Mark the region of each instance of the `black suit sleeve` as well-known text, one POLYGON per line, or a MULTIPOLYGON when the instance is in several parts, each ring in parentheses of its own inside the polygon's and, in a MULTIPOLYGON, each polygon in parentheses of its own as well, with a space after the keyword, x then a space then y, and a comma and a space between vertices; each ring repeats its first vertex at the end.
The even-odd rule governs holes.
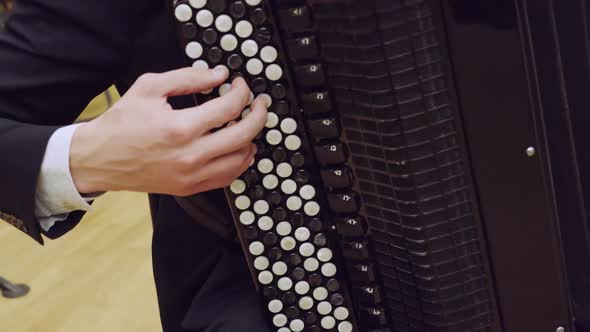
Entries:
MULTIPOLYGON (((57 128, 72 123, 91 99, 117 80, 123 74, 133 48, 131 16, 134 2, 122 0, 17 0, 15 10, 8 20, 5 31, 0 33, 0 217, 42 243, 40 229, 34 215, 34 197, 38 174, 48 140, 57 128)), ((80 218, 81 214, 77 213, 68 221, 73 226, 80 218)))

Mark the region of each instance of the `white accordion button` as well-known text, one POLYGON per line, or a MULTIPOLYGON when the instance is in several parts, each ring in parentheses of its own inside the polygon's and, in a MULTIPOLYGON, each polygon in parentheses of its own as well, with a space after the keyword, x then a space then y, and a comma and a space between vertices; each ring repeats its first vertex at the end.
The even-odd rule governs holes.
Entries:
POLYGON ((212 13, 208 10, 204 9, 199 11, 196 16, 196 21, 198 25, 204 28, 206 28, 212 25, 214 20, 214 17, 212 13))
POLYGON ((258 256, 254 261, 254 266, 257 270, 261 271, 267 269, 269 265, 269 259, 263 256, 258 256))
POLYGON ((275 61, 278 57, 278 53, 276 49, 272 46, 266 46, 261 49, 261 53, 260 56, 263 61, 267 63, 271 63, 275 61))
POLYGON ((308 293, 310 289, 310 284, 305 281, 299 281, 295 286, 295 292, 300 295, 303 295, 308 293))
POLYGON ((275 129, 271 129, 273 130, 269 130, 266 135, 266 140, 269 144, 273 145, 277 145, 281 143, 282 139, 282 135, 281 132, 275 129))
POLYGON ((266 174, 270 173, 273 169, 274 168, 274 164, 272 160, 268 158, 264 158, 260 160, 257 165, 257 168, 261 173, 266 174))
POLYGON ((181 4, 175 8, 175 16, 179 22, 186 22, 190 20, 193 14, 192 10, 189 6, 185 4, 181 4))
POLYGON ((321 271, 323 275, 327 277, 331 277, 335 275, 337 271, 337 270, 336 266, 332 263, 326 263, 321 267, 321 271))
POLYGON ((289 236, 287 236, 282 239, 280 243, 282 249, 287 250, 285 251, 290 251, 294 249, 296 245, 296 240, 293 238, 289 236))
POLYGON ((353 326, 350 322, 346 321, 342 322, 338 325, 338 332, 353 332, 353 326))
POLYGON ((303 321, 299 319, 294 319, 296 320, 291 321, 290 325, 290 329, 294 332, 302 332, 305 326, 303 321))
POLYGON ((198 69, 204 70, 209 69, 209 66, 207 62, 203 60, 198 60, 194 62, 192 66, 193 68, 198 69))
POLYGON ((217 30, 224 33, 230 31, 233 25, 233 22, 230 16, 223 14, 224 15, 219 15, 215 20, 215 26, 217 30))
POLYGON ((332 310, 332 306, 329 302, 325 301, 321 302, 317 305, 317 311, 322 315, 328 315, 332 310))
POLYGON ((264 285, 268 285, 268 284, 272 283, 273 279, 273 275, 271 272, 267 271, 263 271, 259 273, 258 278, 259 282, 264 285))
POLYGON ((259 241, 254 241, 256 242, 252 242, 249 247, 249 250, 252 255, 257 256, 261 255, 264 251, 264 245, 259 241))
MULTIPOLYGON (((262 216, 258 221, 258 226, 261 230, 266 231, 267 231, 271 230, 274 224, 273 220, 271 217, 267 216, 262 216)), ((255 215, 253 214, 252 214, 253 216, 255 215)))
POLYGON ((279 235, 284 236, 286 236, 290 234, 292 230, 292 227, 290 223, 285 221, 283 221, 278 224, 277 223, 276 231, 279 235))
POLYGON ((289 135, 285 140, 285 144, 286 148, 292 151, 299 149, 301 146, 301 140, 298 136, 294 135, 289 135))
POLYGON ((315 246, 314 248, 313 244, 309 243, 306 242, 301 245, 299 249, 300 254, 305 257, 309 257, 313 255, 315 251, 315 246))
POLYGON ((280 127, 282 132, 286 134, 291 134, 295 132, 297 128, 297 122, 292 118, 284 118, 286 119, 282 120, 280 127))
POLYGON ((222 37, 220 41, 221 48, 226 51, 232 51, 236 49, 238 45, 238 41, 236 37, 234 35, 228 34, 222 37))
POLYGON ((263 64, 259 59, 255 58, 248 60, 247 64, 246 65, 246 69, 250 75, 259 75, 263 70, 263 64))
POLYGON ((255 214, 250 211, 245 211, 241 213, 239 218, 241 223, 244 225, 251 225, 255 220, 255 214))
POLYGON ((263 0, 246 0, 246 3, 251 6, 255 6, 259 5, 262 1, 263 0))
POLYGON ((238 209, 243 210, 244 210, 248 209, 251 203, 249 197, 242 195, 240 196, 238 196, 235 200, 235 205, 238 209))
POLYGON ((283 277, 279 279, 277 285, 278 283, 278 288, 283 291, 287 291, 291 289, 293 285, 293 283, 291 279, 287 277, 283 277))
POLYGON ((240 194, 244 192, 246 188, 246 182, 240 179, 236 179, 231 183, 230 188, 231 192, 235 194, 240 194))
POLYGON ((348 318, 349 316, 349 310, 343 307, 339 307, 334 310, 334 315, 336 319, 340 320, 344 320, 348 318))
POLYGON ((267 189, 271 190, 276 188, 278 186, 279 182, 279 181, 278 177, 273 174, 269 174, 264 177, 262 182, 264 187, 267 189))
POLYGON ((273 324, 277 327, 281 327, 286 325, 288 320, 287 317, 283 314, 278 314, 273 317, 273 324))
POLYGON ((325 316, 327 317, 323 317, 321 321, 321 326, 325 329, 333 329, 335 326, 336 322, 334 318, 330 316, 325 316))
POLYGON ((299 307, 304 310, 310 310, 313 306, 314 302, 312 298, 308 296, 304 296, 306 297, 302 297, 299 301, 299 307))
POLYGON ((297 185, 296 182, 290 179, 287 179, 281 183, 281 190, 286 194, 290 194, 288 195, 295 193, 297 189, 297 185))
POLYGON ((302 198, 306 200, 308 200, 312 199, 315 195, 316 192, 314 187, 310 185, 305 185, 301 187, 299 193, 302 198))
POLYGON ((317 215, 320 211, 320 206, 317 202, 313 201, 312 201, 305 203, 304 210, 305 214, 312 217, 317 215))
POLYGON ((292 196, 287 199, 286 204, 287 208, 292 211, 296 211, 300 209, 301 208, 303 203, 302 202, 301 198, 297 196, 292 196))
POLYGON ((235 31, 238 36, 242 38, 246 38, 250 36, 251 35, 253 31, 253 27, 251 23, 247 21, 243 20, 241 21, 240 21, 236 24, 235 31))
POLYGON ((251 40, 245 40, 241 45, 241 50, 244 55, 248 57, 252 57, 256 55, 258 51, 258 45, 255 41, 251 40))
POLYGON ((272 271, 275 275, 280 276, 285 275, 287 271, 288 268, 287 265, 283 262, 280 261, 273 264, 272 271))
POLYGON ((268 308, 271 313, 279 313, 283 308, 283 303, 279 300, 278 300, 274 299, 276 300, 271 300, 268 305, 268 308))
POLYGON ((287 177, 291 176, 293 170, 292 166, 289 163, 283 162, 279 164, 276 169, 277 175, 278 175, 283 178, 287 178, 287 177))
POLYGON ((264 200, 259 200, 254 203, 253 208, 254 212, 255 212, 260 215, 264 215, 265 214, 268 212, 270 207, 268 202, 264 200))
POLYGON ((328 292, 326 288, 322 287, 319 287, 313 290, 313 296, 316 300, 321 301, 325 300, 328 296, 328 292))
POLYGON ((198 9, 202 8, 206 5, 207 1, 208 0, 189 0, 190 5, 194 8, 198 9))
POLYGON ((268 112, 267 115, 267 121, 265 125, 266 128, 275 128, 279 121, 279 118, 277 114, 273 112, 268 112))
POLYGON ((289 329, 291 328, 284 327, 282 327, 278 329, 277 332, 293 332, 289 329))
POLYGON ((193 42, 188 43, 186 46, 185 51, 188 57, 195 59, 199 58, 203 53, 203 48, 201 44, 193 41, 193 42))
POLYGON ((309 229, 305 227, 300 227, 296 229, 295 234, 295 238, 299 241, 305 241, 309 239, 311 234, 309 229))
POLYGON ((276 81, 282 78, 283 72, 282 68, 279 65, 275 64, 270 64, 266 69, 265 74, 268 79, 272 81, 276 81))
POLYGON ((316 271, 319 267, 319 263, 317 259, 310 257, 311 258, 307 258, 304 262, 304 269, 310 272, 316 271))
POLYGON ((320 261, 324 262, 328 262, 329 261, 333 258, 333 254, 330 248, 322 248, 318 250, 317 257, 320 261))

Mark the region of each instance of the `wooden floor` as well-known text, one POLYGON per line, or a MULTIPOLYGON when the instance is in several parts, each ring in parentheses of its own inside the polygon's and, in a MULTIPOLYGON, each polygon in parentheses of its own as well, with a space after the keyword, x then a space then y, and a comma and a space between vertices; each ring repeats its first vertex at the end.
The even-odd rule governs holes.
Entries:
POLYGON ((86 216, 80 226, 58 240, 48 240, 44 248, 4 222, 0 222, 0 274, 14 281, 25 282, 31 286, 31 293, 23 299, 5 299, 0 296, 0 331, 23 332, 86 332, 135 331, 150 332, 161 331, 158 315, 151 265, 150 247, 151 229, 146 195, 133 193, 110 193, 95 202, 93 211, 86 216))

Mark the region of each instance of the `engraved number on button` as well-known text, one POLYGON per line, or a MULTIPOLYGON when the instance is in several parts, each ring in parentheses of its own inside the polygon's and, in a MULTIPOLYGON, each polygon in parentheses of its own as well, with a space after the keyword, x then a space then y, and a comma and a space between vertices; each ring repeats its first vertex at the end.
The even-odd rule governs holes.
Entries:
POLYGON ((343 201, 350 201, 351 199, 352 198, 348 195, 343 195, 342 198, 343 201))
POLYGON ((326 126, 328 126, 332 125, 332 121, 328 119, 326 119, 322 121, 322 124, 326 126))
POLYGON ((366 265, 361 265, 361 271, 366 272, 368 271, 368 266, 366 265))
POLYGON ((343 174, 344 173, 340 170, 335 170, 334 173, 336 176, 342 176, 343 174))
POLYGON ((318 66, 316 65, 312 65, 310 66, 309 67, 309 72, 317 72, 318 70, 318 66))
POLYGON ((302 8, 294 8, 291 10, 291 14, 294 16, 300 16, 304 13, 303 12, 302 8))
POLYGON ((357 224, 357 221, 354 219, 348 219, 347 222, 348 224, 353 226, 357 224))
POLYGON ((330 151, 332 152, 336 152, 337 150, 337 146, 335 145, 331 145, 330 147, 330 151))
POLYGON ((307 37, 300 39, 300 45, 305 46, 310 45, 310 39, 307 37))

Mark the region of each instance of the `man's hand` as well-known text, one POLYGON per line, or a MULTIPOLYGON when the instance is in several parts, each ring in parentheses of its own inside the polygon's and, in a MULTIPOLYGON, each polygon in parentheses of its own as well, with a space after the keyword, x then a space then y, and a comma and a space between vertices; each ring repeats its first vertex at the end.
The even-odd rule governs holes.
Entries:
POLYGON ((159 74, 147 74, 140 77, 120 101, 100 117, 77 128, 71 143, 70 166, 76 188, 83 193, 101 191, 124 190, 184 196, 226 186, 246 170, 253 160, 256 150, 252 140, 263 129, 267 116, 265 103, 257 98, 251 105, 251 112, 243 120, 213 133, 211 130, 237 118, 248 104, 251 93, 245 81, 240 78, 234 80, 230 91, 223 96, 198 106, 180 110, 173 110, 166 97, 191 94, 217 87, 227 79, 227 70, 203 70, 187 68, 159 74))

